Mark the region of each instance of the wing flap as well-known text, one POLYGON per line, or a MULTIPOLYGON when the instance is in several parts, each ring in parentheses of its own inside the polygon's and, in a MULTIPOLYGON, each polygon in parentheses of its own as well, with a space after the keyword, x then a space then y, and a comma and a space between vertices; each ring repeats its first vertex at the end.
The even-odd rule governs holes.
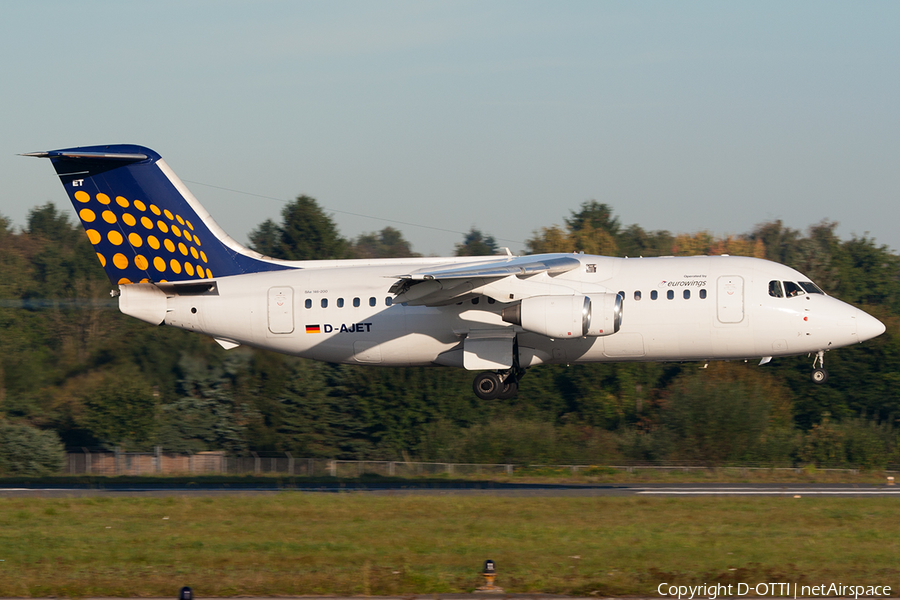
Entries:
POLYGON ((445 268, 432 267, 397 276, 397 280, 389 290, 396 295, 395 302, 404 302, 415 305, 438 306, 461 300, 478 289, 504 279, 511 278, 515 281, 543 274, 553 277, 573 270, 581 266, 581 261, 573 256, 558 254, 548 254, 504 259, 445 268))

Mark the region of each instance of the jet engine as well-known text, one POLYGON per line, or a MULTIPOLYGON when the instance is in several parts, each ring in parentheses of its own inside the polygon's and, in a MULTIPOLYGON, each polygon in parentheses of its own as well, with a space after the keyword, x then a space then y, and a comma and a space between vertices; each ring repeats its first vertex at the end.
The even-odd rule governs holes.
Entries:
POLYGON ((621 329, 623 294, 601 293, 597 294, 557 296, 538 296, 524 299, 518 303, 502 310, 502 321, 520 326, 528 331, 554 338, 566 338, 590 336, 594 337, 610 335, 621 329))

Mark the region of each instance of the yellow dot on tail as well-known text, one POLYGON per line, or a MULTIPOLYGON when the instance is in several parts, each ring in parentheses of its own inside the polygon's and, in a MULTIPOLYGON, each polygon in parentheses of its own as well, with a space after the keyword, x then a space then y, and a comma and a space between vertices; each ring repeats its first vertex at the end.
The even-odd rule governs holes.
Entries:
POLYGON ((188 253, 188 251, 186 247, 183 243, 178 243, 178 248, 181 253, 186 256, 188 253))
POLYGON ((78 212, 80 217, 83 221, 91 223, 97 218, 96 217, 95 213, 90 209, 85 208, 78 212))
POLYGON ((163 258, 156 256, 153 261, 153 264, 156 270, 160 272, 164 272, 166 268, 166 264, 163 258))
POLYGON ((199 257, 197 250, 193 247, 191 247, 190 250, 190 252, 194 259, 198 259, 199 257))
POLYGON ((196 245, 198 246, 202 246, 202 243, 201 245, 200 241, 196 235, 194 235, 193 238, 194 243, 198 244, 196 245))
POLYGON ((106 260, 104 256, 102 254, 98 253, 97 252, 97 256, 101 264, 101 266, 105 268, 106 264, 106 260))
POLYGON ((137 255, 134 260, 135 266, 142 270, 146 270, 149 265, 148 261, 145 257, 141 255, 137 255))
POLYGON ((175 251, 175 247, 173 242, 169 239, 165 239, 164 242, 165 247, 169 252, 173 252, 175 251))
POLYGON ((92 229, 88 229, 86 232, 91 243, 91 244, 95 245, 101 241, 102 237, 98 231, 92 229))
POLYGON ((110 200, 109 196, 103 193, 99 193, 96 195, 96 199, 102 204, 106 205, 110 204, 111 200, 110 200))
POLYGON ((127 213, 123 213, 122 220, 129 226, 135 226, 136 224, 136 219, 131 214, 127 213))
POLYGON ((180 237, 181 236, 181 232, 180 228, 176 225, 172 224, 171 229, 173 233, 176 237, 180 237))
POLYGON ((118 284, 122 285, 123 284, 130 284, 132 283, 129 279, 125 278, 120 278, 118 282, 118 284))
POLYGON ((189 220, 186 220, 185 222, 188 227, 189 227, 191 231, 194 231, 194 227, 189 220))
POLYGON ((141 224, 147 229, 152 230, 153 228, 153 224, 151 220, 147 217, 145 217, 147 216, 141 217, 141 224))
POLYGON ((190 233, 185 229, 183 232, 184 238, 190 242, 193 240, 193 239, 190 233))
POLYGON ((77 201, 84 203, 90 202, 90 195, 82 190, 80 190, 75 192, 74 196, 77 201))
POLYGON ((208 269, 205 269, 207 278, 210 279, 214 278, 213 277, 213 275, 210 269, 206 268, 208 269))
POLYGON ((200 256, 204 263, 206 263, 208 262, 205 252, 201 251, 200 254, 200 256))
POLYGON ((124 239, 120 232, 116 230, 111 230, 107 233, 107 237, 110 242, 115 245, 120 245, 123 243, 124 239))
POLYGON ((139 200, 135 200, 133 203, 136 208, 142 212, 146 210, 146 206, 143 202, 139 200))
POLYGON ((142 238, 136 233, 130 233, 128 237, 129 242, 132 246, 137 248, 142 246, 143 242, 142 238))
POLYGON ((157 221, 157 226, 162 233, 166 233, 168 232, 168 228, 167 224, 160 220, 157 221))
POLYGON ((125 255, 120 253, 116 253, 113 257, 113 264, 119 269, 124 269, 128 267, 128 260, 125 255))
POLYGON ((204 276, 204 271, 203 267, 199 264, 196 264, 196 269, 198 277, 203 278, 204 276))
POLYGON ((155 205, 154 204, 150 204, 150 210, 156 215, 160 215, 161 213, 160 209, 155 205))
POLYGON ((163 211, 165 215, 169 220, 173 220, 174 218, 173 214, 167 209, 163 211))
POLYGON ((176 218, 178 222, 182 225, 183 225, 186 223, 180 215, 176 215, 176 218))
POLYGON ((151 235, 147 238, 148 245, 149 244, 154 250, 159 249, 160 245, 159 241, 155 236, 151 235))
POLYGON ((129 201, 125 198, 121 196, 117 196, 115 200, 118 205, 126 209, 129 205, 129 201))
POLYGON ((104 210, 101 216, 106 223, 114 224, 117 220, 115 214, 108 210, 104 210))
POLYGON ((189 276, 193 276, 194 274, 194 269, 193 265, 185 261, 184 266, 186 272, 189 276))
POLYGON ((181 265, 177 259, 171 259, 169 264, 171 269, 178 275, 181 271, 181 265))

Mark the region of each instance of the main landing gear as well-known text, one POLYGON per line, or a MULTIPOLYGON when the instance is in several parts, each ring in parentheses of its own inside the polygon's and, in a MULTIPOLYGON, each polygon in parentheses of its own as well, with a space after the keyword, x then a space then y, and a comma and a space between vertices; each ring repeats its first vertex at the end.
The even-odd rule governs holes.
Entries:
POLYGON ((824 350, 819 350, 817 353, 813 363, 813 369, 811 373, 811 379, 814 384, 822 384, 826 382, 828 378, 828 373, 824 367, 824 350))
POLYGON ((507 399, 515 397, 518 391, 518 381, 524 374, 524 369, 510 369, 510 370, 499 372, 483 372, 476 375, 473 384, 473 390, 477 397, 482 400, 507 399))

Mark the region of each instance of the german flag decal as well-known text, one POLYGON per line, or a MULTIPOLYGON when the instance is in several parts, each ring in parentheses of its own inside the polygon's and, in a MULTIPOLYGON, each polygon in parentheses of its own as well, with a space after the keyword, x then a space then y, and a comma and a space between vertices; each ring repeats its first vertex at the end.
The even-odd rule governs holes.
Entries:
POLYGON ((320 325, 316 324, 317 325, 306 325, 306 333, 309 334, 316 334, 321 333, 321 330, 320 325))

